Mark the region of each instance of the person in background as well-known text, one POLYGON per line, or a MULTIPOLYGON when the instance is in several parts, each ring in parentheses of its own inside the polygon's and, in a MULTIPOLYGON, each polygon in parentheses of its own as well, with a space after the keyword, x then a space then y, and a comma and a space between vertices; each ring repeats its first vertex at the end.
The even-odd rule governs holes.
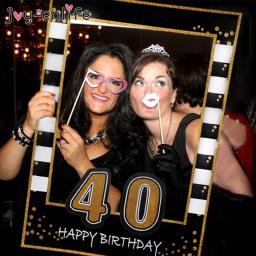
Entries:
MULTIPOLYGON (((183 55, 183 57, 176 61, 176 68, 177 78, 179 82, 179 89, 177 93, 177 101, 175 107, 176 111, 184 113, 195 113, 200 115, 202 110, 208 71, 209 61, 203 54, 190 54, 183 55)), ((239 162, 249 179, 255 192, 256 192, 256 152, 255 135, 246 116, 241 114, 235 113, 230 111, 226 111, 223 120, 222 131, 231 145, 239 162)))

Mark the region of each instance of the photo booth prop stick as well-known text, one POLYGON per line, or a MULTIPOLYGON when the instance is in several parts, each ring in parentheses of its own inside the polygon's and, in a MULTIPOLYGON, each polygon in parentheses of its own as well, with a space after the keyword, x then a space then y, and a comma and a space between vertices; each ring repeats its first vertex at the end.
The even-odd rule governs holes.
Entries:
POLYGON ((70 121, 75 108, 78 100, 82 91, 82 89, 83 89, 86 78, 86 76, 85 76, 80 88, 77 96, 73 105, 69 116, 67 122, 67 124, 68 126, 70 121))
POLYGON ((144 97, 142 101, 144 105, 145 105, 150 108, 154 108, 157 104, 158 105, 158 109, 159 123, 160 129, 161 143, 164 144, 163 134, 162 121, 161 116, 160 101, 159 96, 155 93, 147 93, 144 97))

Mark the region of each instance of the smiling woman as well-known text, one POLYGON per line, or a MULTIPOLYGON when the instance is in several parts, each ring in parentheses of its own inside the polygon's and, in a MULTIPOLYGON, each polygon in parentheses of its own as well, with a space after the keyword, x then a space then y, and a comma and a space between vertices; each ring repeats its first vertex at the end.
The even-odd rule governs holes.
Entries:
MULTIPOLYGON (((67 86, 63 99, 63 108, 61 118, 61 129, 60 136, 57 143, 59 149, 55 153, 54 164, 52 174, 52 180, 50 192, 50 202, 64 203, 68 196, 79 180, 90 168, 97 167, 104 167, 108 168, 112 171, 117 160, 113 161, 116 151, 120 146, 119 132, 123 123, 121 114, 125 106, 123 103, 127 93, 125 90, 128 84, 126 80, 132 57, 132 54, 128 47, 122 44, 112 44, 108 45, 97 43, 87 47, 81 57, 74 74, 67 86), (72 107, 76 98, 81 84, 83 91, 79 97, 72 116, 68 125, 66 124, 72 107)), ((108 199, 112 210, 116 210, 120 199, 120 195, 114 174, 112 174, 112 182, 108 199)))

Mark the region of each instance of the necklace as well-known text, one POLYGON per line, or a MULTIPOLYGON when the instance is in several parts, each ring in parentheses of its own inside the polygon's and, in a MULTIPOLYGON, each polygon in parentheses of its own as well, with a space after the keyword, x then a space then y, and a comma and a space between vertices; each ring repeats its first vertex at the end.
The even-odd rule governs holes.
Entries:
POLYGON ((100 140, 104 139, 107 135, 107 133, 105 129, 92 136, 91 137, 87 136, 84 139, 84 143, 87 145, 92 144, 100 140))
MULTIPOLYGON (((151 134, 150 139, 148 145, 148 150, 152 157, 156 155, 157 153, 158 147, 158 143, 156 138, 152 135, 151 134)), ((166 144, 167 142, 167 140, 169 136, 171 126, 172 118, 172 111, 171 114, 168 128, 167 133, 167 134, 164 141, 165 141, 166 144)))

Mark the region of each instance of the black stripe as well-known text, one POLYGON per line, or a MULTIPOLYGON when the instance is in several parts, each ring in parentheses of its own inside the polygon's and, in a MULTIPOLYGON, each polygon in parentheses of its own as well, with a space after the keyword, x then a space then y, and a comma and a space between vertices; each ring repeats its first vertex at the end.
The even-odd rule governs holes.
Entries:
POLYGON ((33 175, 43 176, 44 177, 48 177, 49 173, 50 163, 42 162, 38 161, 34 161, 33 175))
POLYGON ((61 72, 55 71, 45 70, 44 79, 44 84, 55 86, 59 86, 61 77, 61 72))
POLYGON ((214 62, 213 63, 211 76, 225 77, 225 79, 228 75, 229 64, 228 63, 214 62))
POLYGON ((211 170, 212 169, 213 161, 214 156, 199 154, 197 156, 196 168, 203 169, 211 170))
POLYGON ((197 184, 193 184, 192 188, 191 197, 191 198, 202 199, 206 200, 207 199, 208 187, 209 186, 197 184))
POLYGON ((49 37, 48 46, 47 52, 49 53, 60 54, 64 54, 65 40, 61 39, 58 39, 50 38, 49 37))
POLYGON ((222 94, 209 93, 208 92, 207 97, 206 107, 210 107, 222 109, 224 95, 222 94))
POLYGON ((202 128, 201 137, 215 139, 217 139, 218 135, 219 127, 219 125, 213 124, 203 123, 202 128))
POLYGON ((52 147, 53 143, 54 133, 48 132, 46 132, 38 131, 37 144, 37 145, 42 146, 48 147, 52 147))

